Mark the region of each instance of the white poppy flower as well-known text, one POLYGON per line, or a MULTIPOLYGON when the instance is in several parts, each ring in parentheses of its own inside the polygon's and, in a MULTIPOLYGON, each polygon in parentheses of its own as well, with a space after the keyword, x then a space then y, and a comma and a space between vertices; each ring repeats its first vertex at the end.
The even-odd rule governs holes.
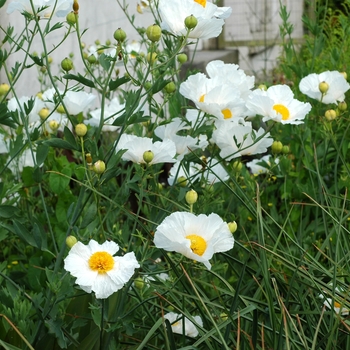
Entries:
POLYGON ((349 84, 341 73, 337 71, 326 71, 320 74, 313 73, 301 79, 299 86, 300 91, 306 95, 321 102, 325 104, 335 103, 339 102, 344 101, 345 97, 345 92, 349 90, 350 86, 349 84), (328 84, 328 89, 323 96, 319 88, 319 84, 324 82, 328 84))
POLYGON ((227 223, 222 220, 218 215, 213 213, 208 216, 203 214, 197 216, 188 212, 174 212, 163 220, 163 222, 158 226, 154 236, 155 247, 164 249, 168 251, 175 251, 182 254, 188 258, 203 263, 209 270, 211 267, 209 260, 213 257, 214 253, 229 251, 234 246, 234 239, 228 227, 227 223))
POLYGON ((308 103, 301 102, 295 99, 292 91, 288 85, 274 85, 267 89, 267 91, 259 89, 254 90, 249 96, 246 104, 248 109, 257 114, 263 116, 263 121, 272 120, 285 124, 301 124, 306 115, 310 112, 312 106, 308 103))
POLYGON ((38 16, 42 16, 47 18, 51 16, 54 9, 56 17, 63 17, 67 15, 72 9, 73 4, 73 0, 17 0, 10 3, 7 9, 7 13, 11 13, 17 10, 22 13, 26 12, 38 16))
MULTIPOLYGON (((271 157, 270 155, 266 155, 259 159, 255 159, 251 161, 246 163, 246 166, 250 169, 251 173, 257 176, 257 175, 261 174, 268 173, 271 166, 271 157)), ((274 162, 277 164, 279 163, 279 159, 277 157, 274 162)))
MULTIPOLYGON (((334 310, 336 313, 344 316, 349 315, 349 309, 347 308, 342 304, 337 301, 335 301, 335 297, 331 297, 325 298, 325 294, 320 294, 319 297, 323 299, 325 299, 324 300, 323 304, 329 309, 334 310)), ((341 299, 343 298, 338 295, 341 294, 345 295, 346 293, 343 289, 337 288, 336 286, 335 291, 337 295, 337 300, 341 299)), ((329 287, 332 288, 332 284, 330 282, 329 287)), ((324 293, 329 293, 325 291, 324 291, 324 293)))
POLYGON ((145 137, 140 137, 133 135, 123 134, 120 138, 116 148, 117 153, 120 149, 128 150, 123 154, 122 159, 127 161, 131 161, 135 163, 144 164, 146 163, 143 157, 145 151, 149 151, 153 152, 153 159, 148 164, 167 163, 175 163, 176 147, 173 141, 166 139, 161 142, 158 141, 153 143, 152 139, 145 137))
MULTIPOLYGON (((164 318, 168 320, 171 324, 171 326, 173 333, 182 334, 183 334, 183 329, 185 335, 191 337, 197 337, 199 333, 195 325, 187 318, 179 314, 173 313, 175 312, 171 312, 164 315, 164 318), (183 321, 185 322, 184 327, 183 325, 183 321)), ((201 317, 199 316, 194 316, 193 318, 197 324, 203 327, 203 323, 201 317)))
POLYGON ((243 155, 249 155, 265 153, 268 147, 272 146, 273 140, 268 132, 266 134, 264 129, 260 127, 257 131, 253 131, 251 122, 231 123, 220 122, 215 124, 216 128, 213 133, 212 140, 220 149, 220 156, 225 159, 228 160, 239 157, 243 155))
POLYGON ((96 97, 94 94, 85 92, 86 91, 73 91, 69 90, 71 91, 67 91, 63 98, 63 101, 66 107, 69 114, 72 115, 76 115, 88 109, 92 104, 95 101, 96 97))
POLYGON ((184 36, 188 33, 184 23, 185 18, 192 15, 198 20, 197 26, 189 32, 189 38, 196 39, 200 38, 203 39, 207 39, 216 37, 221 33, 224 22, 224 18, 227 18, 231 14, 232 10, 231 8, 220 8, 208 1, 204 0, 174 0, 170 1, 166 0, 160 0, 159 3, 158 8, 162 22, 161 24, 162 28, 178 36, 184 36))
POLYGON ((64 261, 64 267, 66 271, 70 272, 72 276, 76 277, 76 283, 87 293, 95 292, 96 298, 101 299, 107 298, 115 292, 122 288, 130 279, 134 273, 134 270, 140 266, 136 259, 134 252, 127 253, 123 256, 113 256, 119 250, 119 246, 115 242, 109 241, 100 244, 94 240, 90 240, 89 244, 85 245, 80 242, 78 242, 72 247, 64 261))

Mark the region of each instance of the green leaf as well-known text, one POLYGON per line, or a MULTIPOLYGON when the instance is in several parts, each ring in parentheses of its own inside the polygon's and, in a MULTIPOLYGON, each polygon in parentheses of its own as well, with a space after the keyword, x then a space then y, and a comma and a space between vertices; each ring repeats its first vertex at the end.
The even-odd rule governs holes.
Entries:
POLYGON ((40 166, 44 163, 49 152, 49 147, 48 145, 44 143, 40 143, 37 147, 36 156, 37 165, 40 166))
POLYGON ((65 139, 73 148, 74 149, 78 149, 78 145, 77 144, 76 139, 70 129, 66 126, 64 128, 64 135, 65 139))
POLYGON ((97 208, 96 203, 91 203, 91 204, 88 208, 84 216, 80 227, 82 228, 86 228, 95 218, 97 213, 97 208))
POLYGON ((111 64, 110 61, 109 56, 108 56, 103 53, 99 56, 99 62, 104 70, 107 71, 109 70, 111 64))
POLYGON ((49 185, 51 189, 54 193, 59 194, 66 190, 67 187, 70 181, 70 178, 72 174, 72 171, 70 167, 64 167, 61 171, 61 173, 50 173, 49 178, 49 185))
POLYGON ((78 75, 68 74, 66 74, 62 77, 65 79, 75 80, 86 86, 93 88, 95 87, 95 84, 90 80, 84 77, 80 74, 78 72, 78 75))
POLYGON ((58 138, 54 138, 52 139, 46 140, 44 143, 51 147, 64 149, 71 150, 78 150, 78 148, 74 148, 72 144, 65 140, 63 140, 58 138))
POLYGON ((5 218, 10 218, 14 216, 19 213, 20 210, 17 208, 13 206, 7 205, 0 205, 0 217, 5 218))
POLYGON ((19 238, 26 242, 30 245, 38 248, 36 242, 33 237, 31 233, 28 231, 26 227, 19 222, 17 221, 13 221, 13 224, 15 232, 19 238))
POLYGON ((0 8, 3 7, 6 2, 6 0, 0 0, 0 8))
POLYGON ((17 347, 5 342, 1 340, 0 341, 0 345, 6 350, 21 350, 21 349, 17 347))
POLYGON ((118 87, 130 81, 130 78, 126 77, 122 77, 115 80, 110 80, 109 85, 110 92, 111 91, 116 90, 118 87))

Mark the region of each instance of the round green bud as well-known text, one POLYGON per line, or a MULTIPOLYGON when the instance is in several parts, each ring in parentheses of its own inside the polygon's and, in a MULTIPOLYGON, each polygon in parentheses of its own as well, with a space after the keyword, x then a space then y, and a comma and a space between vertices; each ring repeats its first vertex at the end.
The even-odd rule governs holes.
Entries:
POLYGON ((177 180, 177 184, 181 187, 186 187, 187 183, 187 181, 186 177, 182 176, 180 176, 177 180))
POLYGON ((56 110, 57 112, 61 114, 65 114, 65 110, 63 106, 64 105, 59 105, 56 110))
POLYGON ((142 290, 145 284, 144 280, 140 277, 138 277, 134 280, 134 284, 135 288, 140 289, 138 290, 142 290))
POLYGON ((341 101, 340 103, 339 101, 338 107, 339 111, 343 112, 347 110, 347 103, 345 101, 341 101))
POLYGON ((272 151, 274 154, 278 154, 282 152, 283 145, 282 142, 278 141, 274 141, 271 147, 272 151))
POLYGON ((111 41, 108 39, 107 39, 105 44, 106 46, 110 46, 111 45, 111 41))
POLYGON ((145 162, 145 163, 149 164, 154 158, 154 153, 150 150, 148 150, 144 152, 143 155, 143 159, 145 162))
POLYGON ((187 62, 188 58, 188 56, 184 53, 180 53, 182 54, 177 55, 177 61, 181 64, 183 64, 187 62))
POLYGON ((265 91, 267 91, 267 86, 264 84, 260 84, 258 87, 258 89, 265 91))
POLYGON ((68 13, 66 17, 66 20, 69 25, 72 26, 75 24, 76 24, 77 20, 76 16, 73 11, 69 13, 68 13))
POLYGON ((105 171, 106 167, 105 162, 100 160, 96 161, 98 162, 95 162, 92 168, 93 171, 97 174, 101 174, 105 171))
POLYGON ((38 114, 40 115, 38 116, 42 119, 40 120, 44 120, 49 116, 50 112, 48 108, 45 107, 41 109, 38 114))
POLYGON ((97 58, 92 54, 91 55, 87 57, 87 61, 91 64, 95 64, 97 62, 97 58))
POLYGON ((127 36, 125 32, 125 31, 120 28, 118 28, 114 33, 114 39, 120 43, 125 41, 125 40, 127 36))
POLYGON ((156 62, 157 58, 157 53, 153 52, 154 53, 148 53, 146 58, 148 63, 152 64, 156 62))
POLYGON ((290 153, 290 149, 288 145, 284 145, 282 148, 282 154, 289 154, 290 153))
POLYGON ((176 91, 176 86, 174 82, 170 82, 164 87, 164 91, 169 94, 170 94, 176 91))
POLYGON ((61 61, 61 67, 63 70, 67 72, 73 69, 73 64, 72 60, 66 57, 66 58, 61 61))
POLYGON ((228 227, 230 231, 232 234, 236 232, 237 228, 238 227, 236 222, 234 221, 228 223, 228 227))
POLYGON ((54 132, 58 129, 60 124, 55 120, 51 120, 50 122, 49 120, 49 125, 50 129, 54 132))
POLYGON ((319 90, 322 94, 326 94, 329 89, 329 84, 327 82, 323 81, 324 82, 319 83, 319 90))
POLYGON ((146 34, 149 40, 153 42, 156 42, 160 40, 162 32, 160 26, 155 24, 151 25, 146 29, 146 34))
POLYGON ((153 86, 151 82, 150 81, 146 81, 144 84, 144 88, 147 90, 150 90, 152 87, 153 86))
POLYGON ((234 161, 232 165, 232 168, 234 172, 239 173, 242 169, 243 165, 241 161, 234 161))
POLYGON ((71 235, 67 237, 66 240, 66 245, 70 248, 71 248, 78 242, 76 237, 71 235))
POLYGON ((187 204, 192 205, 196 203, 198 199, 198 193, 192 189, 191 190, 187 192, 185 196, 185 201, 186 199, 187 204))
POLYGON ((197 26, 198 22, 197 18, 195 16, 191 15, 189 16, 187 16, 184 21, 185 27, 190 30, 195 28, 197 26))
POLYGON ((328 121, 334 121, 332 120, 336 119, 337 115, 336 111, 332 109, 328 110, 325 113, 325 117, 327 120, 328 121))
POLYGON ((3 83, 1 84, 0 85, 0 96, 2 96, 6 94, 10 90, 10 86, 8 84, 4 83, 3 83))
POLYGON ((86 135, 87 131, 87 126, 85 125, 86 124, 80 123, 75 126, 75 133, 80 137, 84 137, 86 135))

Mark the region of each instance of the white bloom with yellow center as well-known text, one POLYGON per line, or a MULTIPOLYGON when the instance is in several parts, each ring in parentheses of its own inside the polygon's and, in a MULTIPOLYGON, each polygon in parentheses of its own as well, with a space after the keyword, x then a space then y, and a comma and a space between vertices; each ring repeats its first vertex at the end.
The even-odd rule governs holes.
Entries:
POLYGON ((233 248, 234 243, 234 239, 226 223, 215 213, 208 215, 201 214, 197 216, 188 212, 175 212, 164 219, 162 223, 158 226, 154 236, 155 247, 164 249, 168 251, 175 251, 182 254, 188 258, 203 263, 209 270, 211 267, 209 260, 213 257, 214 253, 223 252, 227 251, 233 248))
POLYGON ((196 39, 200 38, 205 39, 216 37, 221 33, 224 23, 224 19, 230 16, 232 9, 228 7, 224 7, 220 8, 208 1, 202 0, 159 0, 158 8, 162 21, 161 25, 163 29, 168 31, 178 36, 184 36, 188 33, 184 23, 185 18, 192 15, 198 20, 197 26, 189 32, 189 38, 196 39))
POLYGON ((122 134, 116 147, 116 151, 122 150, 122 149, 127 151, 122 155, 122 159, 127 161, 131 161, 135 163, 143 164, 147 162, 143 159, 144 152, 149 151, 153 152, 153 157, 152 161, 148 162, 149 164, 166 163, 175 163, 176 147, 174 142, 168 139, 161 142, 160 141, 154 142, 150 138, 144 137, 140 137, 133 135, 126 134, 122 134))
MULTIPOLYGON (((195 325, 187 318, 179 314, 173 313, 175 312, 171 312, 164 315, 164 318, 168 320, 171 324, 171 326, 173 333, 182 334, 183 334, 183 330, 186 336, 193 337, 197 337, 199 333, 195 325), (184 320, 184 324, 183 326, 183 322, 184 320)), ((194 316, 193 318, 196 323, 201 327, 203 327, 203 323, 201 317, 199 316, 194 316)))
POLYGON ((267 134, 264 129, 260 128, 254 131, 250 122, 231 123, 219 122, 215 124, 216 128, 213 133, 212 140, 220 149, 220 156, 225 159, 230 160, 245 155, 249 155, 265 153, 268 147, 272 146, 273 140, 268 132, 267 134))
POLYGON ((254 90, 249 96, 247 102, 247 108, 257 114, 263 116, 263 121, 272 120, 285 124, 301 124, 306 115, 310 112, 312 106, 308 103, 301 102, 295 99, 292 91, 288 85, 273 85, 265 91, 260 89, 254 90))
POLYGON ((115 292, 122 288, 131 278, 136 268, 140 267, 133 252, 128 253, 123 256, 114 256, 120 248, 115 242, 109 241, 100 244, 94 240, 90 240, 89 244, 85 245, 80 242, 78 242, 72 247, 64 261, 64 267, 66 271, 70 272, 72 276, 76 277, 76 283, 87 293, 95 292, 96 298, 101 299, 107 298, 115 292))
POLYGON ((306 95, 321 102, 325 104, 329 104, 344 101, 345 97, 345 92, 349 90, 350 86, 343 75, 337 71, 326 71, 320 74, 313 73, 301 79, 299 86, 300 91, 306 95), (320 92, 319 84, 324 82, 328 85, 328 89, 324 95, 320 92))

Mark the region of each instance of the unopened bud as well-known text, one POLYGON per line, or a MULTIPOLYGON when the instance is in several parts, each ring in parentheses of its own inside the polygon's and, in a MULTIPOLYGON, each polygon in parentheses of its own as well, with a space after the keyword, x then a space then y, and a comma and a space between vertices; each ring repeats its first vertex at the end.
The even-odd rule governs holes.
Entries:
POLYGON ((169 94, 170 94, 176 91, 176 86, 174 82, 170 82, 164 87, 164 91, 169 94))
POLYGON ((73 11, 69 13, 68 13, 66 17, 66 20, 69 25, 72 26, 75 24, 76 24, 77 21, 75 13, 73 11))
POLYGON ((64 109, 63 105, 59 105, 56 110, 58 113, 63 114, 65 113, 65 109, 64 109))
POLYGON ((97 57, 96 59, 95 55, 91 54, 91 55, 87 57, 87 61, 91 64, 93 64, 97 62, 97 57))
POLYGON ((188 56, 184 53, 182 53, 177 56, 177 61, 181 64, 183 64, 187 62, 188 58, 188 56))
POLYGON ((290 153, 290 149, 288 145, 284 145, 282 148, 282 154, 289 154, 290 153))
POLYGON ((177 184, 181 187, 186 187, 187 183, 187 180, 185 176, 180 176, 177 180, 177 184))
POLYGON ((162 32, 160 26, 155 24, 151 25, 146 29, 146 34, 149 40, 153 42, 156 42, 160 40, 162 32))
POLYGON ((81 123, 80 123, 75 126, 75 131, 76 135, 80 137, 84 137, 86 135, 87 131, 87 126, 85 124, 81 123))
POLYGON ((336 119, 337 115, 336 111, 332 109, 328 110, 325 113, 325 118, 329 121, 334 121, 332 120, 336 119))
POLYGON ((264 84, 260 84, 258 87, 258 89, 265 91, 267 91, 267 86, 264 84))
POLYGON ((85 158, 86 161, 88 165, 91 165, 92 163, 92 157, 90 153, 86 153, 85 158))
POLYGON ((3 83, 1 84, 0 85, 0 96, 2 96, 6 94, 10 89, 10 86, 8 84, 4 83, 3 83))
POLYGON ((61 67, 63 70, 67 72, 73 69, 73 64, 72 60, 66 57, 66 58, 61 61, 61 67))
POLYGON ((151 89, 153 85, 152 86, 152 82, 148 81, 147 80, 144 84, 144 86, 146 90, 150 90, 151 89))
POLYGON ((232 234, 236 232, 237 228, 238 227, 236 222, 234 221, 228 223, 228 227, 230 231, 232 234))
POLYGON ((197 18, 195 16, 191 15, 187 17, 186 17, 184 21, 185 27, 190 30, 195 28, 197 26, 198 22, 197 18))
POLYGON ((343 112, 347 110, 347 103, 344 101, 340 102, 339 101, 338 107, 339 111, 343 112))
POLYGON ((143 155, 143 159, 145 162, 145 163, 149 164, 154 158, 154 153, 150 150, 148 150, 144 152, 143 155))
POLYGON ((49 116, 50 112, 48 108, 45 107, 41 109, 38 114, 40 115, 38 116, 42 119, 40 120, 44 120, 49 116))
POLYGON ((272 151, 274 154, 278 154, 282 152, 283 145, 282 142, 278 141, 274 141, 271 147, 272 151))
POLYGON ((66 240, 66 245, 70 248, 72 248, 77 242, 77 238, 74 236, 71 235, 67 237, 66 240))
POLYGON ((191 190, 187 192, 185 196, 185 201, 186 199, 187 204, 192 205, 196 203, 198 199, 198 195, 197 192, 192 189, 191 190))
POLYGON ((147 57, 147 62, 151 64, 153 64, 157 59, 157 54, 154 52, 150 53, 148 53, 146 59, 147 57))
POLYGON ((97 174, 102 174, 105 170, 106 169, 105 162, 100 160, 98 160, 98 161, 94 163, 92 170, 97 174))
POLYGON ((326 94, 329 89, 329 84, 327 82, 323 81, 324 82, 319 83, 319 90, 322 94, 326 94))
POLYGON ((232 168, 234 172, 239 173, 242 169, 243 165, 241 161, 234 161, 232 165, 232 168))
POLYGON ((140 289, 138 290, 142 290, 145 284, 144 280, 140 277, 138 277, 134 280, 134 284, 135 288, 140 289))
POLYGON ((79 5, 77 0, 74 0, 73 5, 73 10, 75 14, 78 14, 79 9, 79 5))
POLYGON ((125 31, 120 28, 119 28, 114 32, 114 36, 115 40, 119 42, 119 43, 124 42, 127 36, 125 31))
POLYGON ((54 132, 58 129, 60 124, 55 120, 51 120, 50 122, 49 120, 49 125, 50 129, 54 132))

